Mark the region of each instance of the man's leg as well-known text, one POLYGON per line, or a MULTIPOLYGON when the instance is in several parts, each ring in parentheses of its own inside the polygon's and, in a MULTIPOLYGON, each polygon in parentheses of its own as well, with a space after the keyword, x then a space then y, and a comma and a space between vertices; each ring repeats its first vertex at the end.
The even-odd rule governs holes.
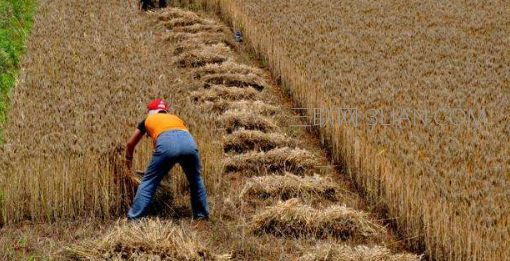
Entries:
POLYGON ((201 170, 200 159, 197 149, 195 152, 182 157, 180 162, 179 162, 185 173, 188 180, 191 192, 191 201, 193 213, 193 217, 198 219, 203 218, 209 218, 209 209, 206 190, 203 180, 201 176, 201 170))
POLYGON ((173 160, 168 160, 165 154, 155 151, 153 155, 151 162, 147 168, 146 172, 143 177, 142 181, 137 190, 132 207, 131 208, 128 213, 128 219, 135 219, 140 218, 146 215, 147 210, 150 205, 155 192, 159 184, 163 178, 169 171, 175 163, 173 160))

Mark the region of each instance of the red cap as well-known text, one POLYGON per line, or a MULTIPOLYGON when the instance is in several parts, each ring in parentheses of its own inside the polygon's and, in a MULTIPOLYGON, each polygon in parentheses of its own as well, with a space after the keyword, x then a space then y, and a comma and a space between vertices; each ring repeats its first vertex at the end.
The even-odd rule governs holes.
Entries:
POLYGON ((147 107, 147 109, 148 111, 153 110, 163 110, 168 111, 169 109, 168 104, 164 101, 160 99, 156 99, 152 101, 151 101, 147 107))

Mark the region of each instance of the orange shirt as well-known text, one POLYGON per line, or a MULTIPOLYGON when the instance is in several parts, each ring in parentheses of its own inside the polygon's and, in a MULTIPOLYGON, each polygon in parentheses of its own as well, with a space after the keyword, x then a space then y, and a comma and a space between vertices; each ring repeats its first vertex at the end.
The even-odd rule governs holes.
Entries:
POLYGON ((147 133, 153 140, 156 140, 161 133, 172 130, 181 130, 188 131, 188 130, 183 120, 176 116, 171 114, 165 113, 157 113, 147 117, 139 126, 140 131, 145 134, 147 133))

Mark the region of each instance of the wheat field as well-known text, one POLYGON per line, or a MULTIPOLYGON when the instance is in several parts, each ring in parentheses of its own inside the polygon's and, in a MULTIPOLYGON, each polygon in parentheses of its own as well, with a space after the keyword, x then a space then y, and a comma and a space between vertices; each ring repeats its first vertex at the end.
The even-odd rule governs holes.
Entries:
MULTIPOLYGON (((136 1, 94 1, 64 2, 41 0, 34 17, 34 28, 28 42, 18 83, 10 97, 11 105, 4 128, 6 144, 1 147, 0 190, 4 195, 0 204, 0 259, 108 260, 322 260, 330 255, 346 259, 421 261, 422 253, 409 253, 381 215, 368 207, 349 181, 332 165, 317 139, 305 130, 289 127, 293 114, 290 104, 268 72, 252 61, 244 48, 234 42, 232 31, 214 16, 177 8, 168 8, 146 13, 137 10, 136 1), (144 116, 146 103, 157 96, 169 101, 171 111, 186 121, 199 146, 212 214, 210 222, 203 223, 191 220, 188 185, 180 168, 176 167, 164 181, 157 195, 152 217, 131 224, 123 220, 140 177, 127 171, 123 158, 124 144, 136 125, 144 116), (327 251, 321 245, 331 246, 327 251)), ((145 140, 135 155, 135 170, 143 170, 151 155, 151 141, 145 140)))
MULTIPOLYGON (((66 2, 40 0, 17 84, 10 96, 11 109, 3 126, 6 143, 0 147, 0 227, 0 259, 30 258, 32 252, 43 258, 70 259, 272 260, 420 260, 423 253, 430 260, 504 260, 509 254, 509 128, 508 121, 510 70, 509 5, 502 1, 355 1, 294 0, 288 1, 190 1, 173 1, 173 5, 190 9, 170 8, 147 13, 137 11, 137 1, 91 1, 66 2), (163 209, 156 209, 161 219, 148 219, 136 224, 111 221, 124 216, 137 186, 126 169, 122 153, 127 137, 143 117, 145 104, 157 96, 170 102, 172 112, 185 119, 199 146, 213 217, 204 227, 189 220, 187 184, 179 168, 175 168, 164 182, 163 209), (296 106, 310 108, 358 108, 359 126, 315 126, 311 129, 318 139, 303 128, 293 127, 296 106), (428 124, 368 125, 369 109, 400 112, 429 111, 428 124), (474 112, 466 125, 437 124, 463 121, 460 113, 447 114, 455 108, 474 112), (232 29, 242 31, 248 46, 235 43, 232 29), (480 113, 486 113, 486 125, 475 125, 480 113), (231 24, 232 28, 223 25, 215 14, 231 24), (433 112, 448 107, 435 118, 433 112), (252 51, 261 59, 253 62, 252 51), (199 7, 212 13, 198 12, 199 7), (47 230, 56 231, 49 238, 47 230)), ((135 169, 143 170, 151 152, 151 142, 145 141, 135 154, 135 169)), ((308 109, 303 115, 313 119, 314 110, 308 109)))
MULTIPOLYGON (((364 192, 370 204, 387 212, 411 248, 424 250, 432 258, 439 260, 503 260, 510 256, 509 203, 510 131, 509 126, 510 40, 510 5, 505 1, 327 1, 323 0, 253 1, 216 0, 212 1, 186 1, 218 14, 244 33, 245 38, 261 57, 291 95, 296 105, 306 108, 357 108, 361 119, 366 119, 371 109, 397 112, 397 120, 404 108, 408 112, 429 110, 428 124, 414 124, 410 121, 399 124, 369 126, 367 121, 360 121, 358 127, 331 125, 316 128, 337 162, 347 167, 350 175, 364 192), (450 113, 455 108, 473 112, 463 125, 443 124, 449 120, 458 124, 467 118, 461 113, 450 113), (486 117, 485 125, 473 123, 483 112, 486 117), (448 111, 439 113, 435 122, 432 113, 444 107, 448 111)), ((313 117, 313 109, 304 114, 313 117)))

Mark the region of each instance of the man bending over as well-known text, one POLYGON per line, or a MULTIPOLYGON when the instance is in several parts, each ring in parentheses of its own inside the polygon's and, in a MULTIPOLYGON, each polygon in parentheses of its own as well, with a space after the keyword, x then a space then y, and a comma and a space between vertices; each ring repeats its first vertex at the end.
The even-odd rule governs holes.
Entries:
POLYGON ((147 108, 147 118, 140 123, 127 144, 126 155, 128 166, 131 170, 133 155, 135 148, 143 136, 147 135, 153 139, 155 149, 151 160, 136 193, 133 204, 127 215, 129 220, 134 220, 145 216, 158 186, 161 181, 176 163, 180 164, 186 175, 191 192, 191 203, 194 219, 208 219, 209 213, 206 190, 201 175, 201 167, 199 153, 195 141, 182 120, 176 116, 169 113, 168 104, 162 100, 156 99, 151 102, 147 108))

